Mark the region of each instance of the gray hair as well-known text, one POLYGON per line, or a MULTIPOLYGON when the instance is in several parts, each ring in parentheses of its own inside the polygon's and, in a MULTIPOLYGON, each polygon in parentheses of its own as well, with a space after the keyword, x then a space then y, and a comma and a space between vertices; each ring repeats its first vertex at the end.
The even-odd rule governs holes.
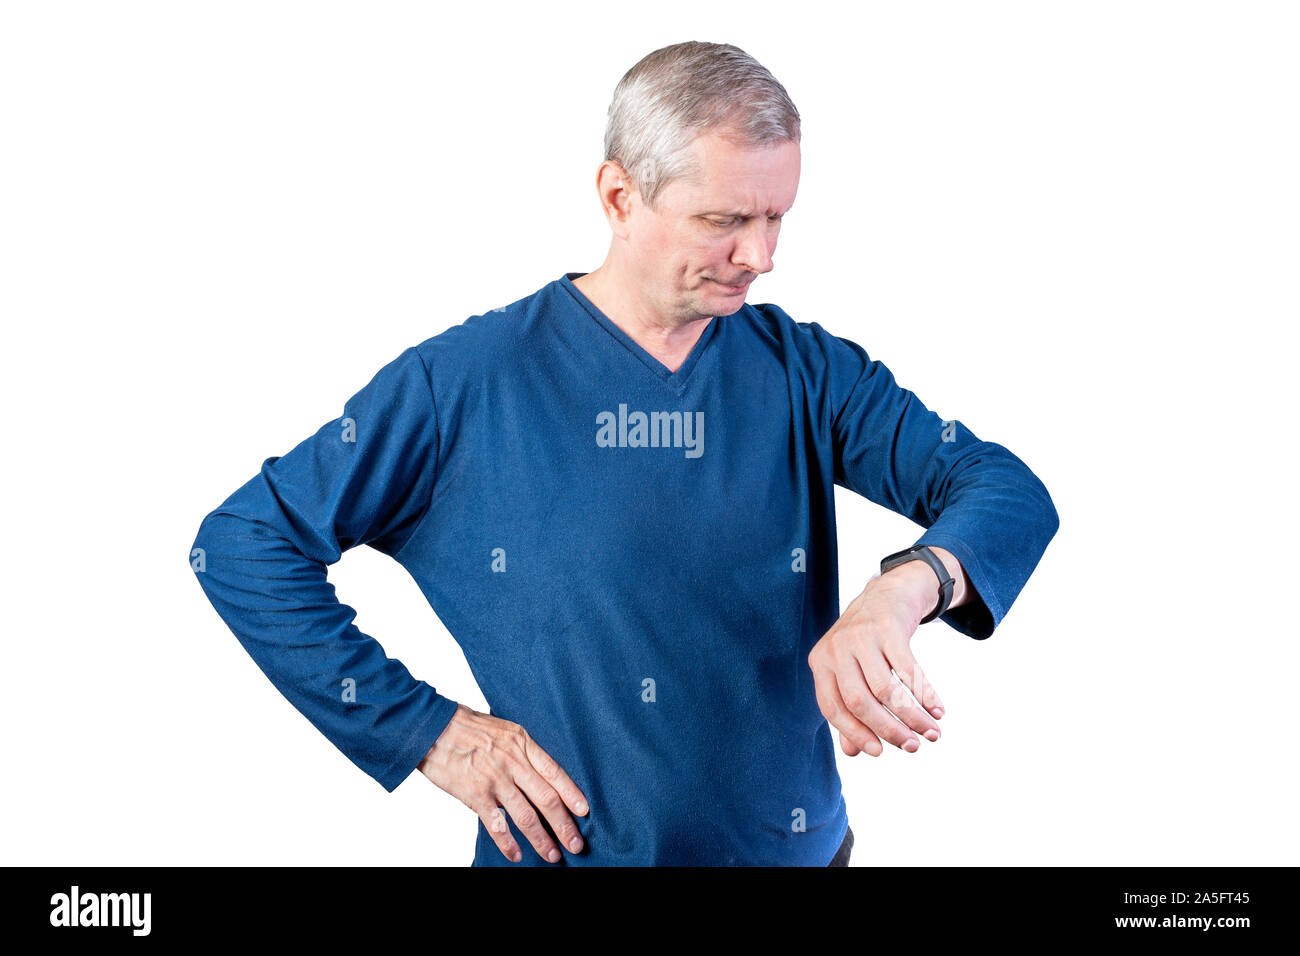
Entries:
POLYGON ((742 148, 759 148, 783 141, 800 142, 800 116, 784 87, 763 66, 737 46, 691 40, 655 50, 636 63, 618 82, 609 108, 604 143, 606 160, 615 161, 627 171, 643 202, 654 211, 662 189, 674 179, 698 177, 698 164, 687 151, 694 138, 708 131, 721 135, 742 148))

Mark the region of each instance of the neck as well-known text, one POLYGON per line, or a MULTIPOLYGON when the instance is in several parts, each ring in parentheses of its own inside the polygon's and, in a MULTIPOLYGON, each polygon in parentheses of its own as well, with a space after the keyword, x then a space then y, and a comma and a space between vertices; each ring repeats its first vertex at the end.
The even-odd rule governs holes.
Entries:
POLYGON ((676 371, 684 361, 713 317, 683 319, 675 316, 666 316, 629 291, 638 285, 618 281, 608 262, 594 271, 572 280, 573 284, 592 304, 646 351, 672 371, 676 371))

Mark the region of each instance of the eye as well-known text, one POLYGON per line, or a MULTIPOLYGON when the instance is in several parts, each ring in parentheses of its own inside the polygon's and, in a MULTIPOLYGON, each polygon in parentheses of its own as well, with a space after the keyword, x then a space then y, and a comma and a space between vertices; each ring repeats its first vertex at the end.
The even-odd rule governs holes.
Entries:
MULTIPOLYGON (((729 228, 737 221, 733 218, 724 221, 712 220, 705 220, 711 224, 720 228, 729 228)), ((782 219, 782 215, 768 216, 769 223, 780 223, 782 219)))

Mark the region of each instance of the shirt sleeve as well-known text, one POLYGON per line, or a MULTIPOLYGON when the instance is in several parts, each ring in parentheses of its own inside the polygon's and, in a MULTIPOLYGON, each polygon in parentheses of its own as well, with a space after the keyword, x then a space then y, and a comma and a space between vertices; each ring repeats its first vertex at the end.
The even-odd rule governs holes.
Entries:
POLYGON ((914 521, 928 530, 914 543, 944 548, 958 558, 974 589, 969 602, 948 611, 939 618, 960 632, 978 640, 991 636, 1026 583, 1059 526, 1059 517, 1046 487, 1022 460, 1000 444, 981 440, 959 420, 946 420, 926 407, 914 393, 898 385, 889 369, 852 341, 831 335, 811 322, 826 355, 832 407, 835 482, 914 521))
POLYGON ((355 610, 338 601, 325 571, 347 549, 364 544, 395 556, 417 527, 431 499, 439 444, 437 413, 427 367, 414 347, 380 370, 364 388, 345 403, 344 412, 283 456, 266 459, 258 473, 203 519, 191 553, 191 567, 214 607, 274 686, 353 763, 391 792, 414 770, 450 720, 458 705, 412 675, 400 661, 388 658, 379 642, 354 626, 355 610))

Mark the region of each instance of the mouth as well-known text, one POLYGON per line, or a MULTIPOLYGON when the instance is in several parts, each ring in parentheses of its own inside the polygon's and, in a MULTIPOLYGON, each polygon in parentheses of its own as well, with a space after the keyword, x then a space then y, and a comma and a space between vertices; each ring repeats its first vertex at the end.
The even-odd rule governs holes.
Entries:
POLYGON ((743 293, 747 288, 750 283, 749 281, 743 283, 739 285, 730 285, 722 283, 717 280, 710 279, 710 281, 718 285, 729 295, 737 295, 743 293))

